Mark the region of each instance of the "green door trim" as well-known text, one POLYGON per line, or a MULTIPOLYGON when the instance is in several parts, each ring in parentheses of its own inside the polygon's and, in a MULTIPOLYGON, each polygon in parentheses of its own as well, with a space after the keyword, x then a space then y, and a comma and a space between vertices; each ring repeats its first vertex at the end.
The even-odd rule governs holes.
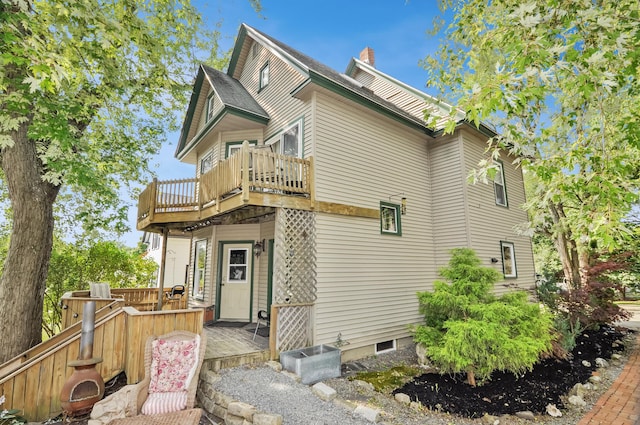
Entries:
POLYGON ((250 278, 250 289, 249 312, 248 322, 252 322, 253 300, 254 270, 254 263, 253 259, 255 255, 254 250, 254 240, 227 240, 227 241, 218 241, 218 259, 217 266, 216 289, 216 298, 215 319, 217 322, 220 318, 222 272, 224 251, 224 245, 231 244, 251 244, 251 248, 250 253, 251 257, 250 278))
POLYGON ((273 284, 274 257, 274 239, 268 239, 268 260, 267 283, 268 287, 267 288, 267 314, 270 315, 271 313, 272 296, 273 284))

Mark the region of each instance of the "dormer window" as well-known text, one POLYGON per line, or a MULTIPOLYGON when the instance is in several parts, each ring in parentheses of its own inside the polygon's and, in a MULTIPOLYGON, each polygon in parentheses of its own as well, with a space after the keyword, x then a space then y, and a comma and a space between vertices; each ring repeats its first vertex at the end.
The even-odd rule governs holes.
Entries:
POLYGON ((259 89, 260 90, 261 90, 265 88, 269 83, 269 64, 268 62, 261 68, 260 72, 259 89))
POLYGON ((206 112, 207 122, 211 120, 213 117, 214 108, 215 104, 215 92, 211 92, 208 97, 207 100, 207 110, 206 112))

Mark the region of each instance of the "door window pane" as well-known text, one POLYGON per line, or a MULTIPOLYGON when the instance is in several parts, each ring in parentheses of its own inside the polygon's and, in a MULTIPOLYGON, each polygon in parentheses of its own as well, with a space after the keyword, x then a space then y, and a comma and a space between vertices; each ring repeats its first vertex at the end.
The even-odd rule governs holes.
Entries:
POLYGON ((243 283, 247 282, 248 266, 248 249, 244 248, 242 249, 229 249, 228 262, 228 281, 231 283, 243 283))

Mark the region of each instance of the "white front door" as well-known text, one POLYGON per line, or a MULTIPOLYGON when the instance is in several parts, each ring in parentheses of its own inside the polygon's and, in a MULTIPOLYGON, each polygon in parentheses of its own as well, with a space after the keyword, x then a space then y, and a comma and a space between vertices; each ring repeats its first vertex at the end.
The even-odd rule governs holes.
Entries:
POLYGON ((250 321, 251 292, 252 280, 252 243, 224 243, 222 246, 222 259, 219 272, 220 280, 220 313, 219 320, 250 321))

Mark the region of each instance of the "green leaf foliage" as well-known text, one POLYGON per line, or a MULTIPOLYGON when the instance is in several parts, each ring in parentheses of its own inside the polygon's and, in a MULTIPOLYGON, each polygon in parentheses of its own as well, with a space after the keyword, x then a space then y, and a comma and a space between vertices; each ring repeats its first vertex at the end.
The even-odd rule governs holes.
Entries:
MULTIPOLYGON (((439 91, 441 96, 450 98, 471 123, 487 122, 497 129, 498 135, 490 140, 487 149, 511 153, 514 161, 522 166, 535 182, 535 188, 529 192, 526 207, 530 214, 533 228, 550 236, 558 244, 566 279, 577 285, 579 268, 577 257, 589 251, 589 244, 594 240, 601 249, 615 250, 627 243, 630 233, 627 218, 640 193, 640 27, 640 3, 636 0, 594 2, 589 0, 562 2, 555 0, 502 0, 487 2, 483 0, 440 0, 440 7, 449 19, 440 48, 422 62, 429 75, 428 85, 439 91)), ((456 117, 453 113, 445 132, 453 131, 456 117)), ((489 162, 479 168, 490 166, 489 162)))
MULTIPOLYGON (((63 186, 78 199, 75 203, 82 205, 75 217, 78 223, 121 231, 127 218, 126 209, 121 209, 122 193, 150 180, 154 156, 168 133, 177 129, 189 95, 197 64, 209 55, 212 61, 220 56, 217 50, 220 33, 208 29, 211 23, 204 23, 199 12, 189 0, 58 0, 9 0, 0 2, 0 106, 0 153, 15 146, 19 124, 26 125, 28 139, 36 146, 42 180, 56 186, 63 186)), ((215 64, 223 67, 227 62, 221 61, 215 64)), ((258 11, 260 2, 252 2, 258 11)))
POLYGON ((434 282, 434 292, 418 292, 420 311, 425 317, 424 324, 414 327, 414 340, 425 345, 428 358, 444 373, 453 372, 472 372, 480 381, 489 379, 492 372, 497 370, 508 371, 518 374, 531 369, 542 353, 548 352, 551 348, 552 334, 552 316, 542 310, 538 304, 530 303, 526 293, 521 291, 507 293, 498 297, 492 293, 494 284, 500 279, 499 273, 491 268, 482 266, 474 251, 466 248, 452 250, 450 264, 439 272, 448 280, 434 282))
POLYGON ((55 240, 52 253, 44 300, 43 323, 43 328, 48 337, 60 331, 61 320, 60 299, 67 292, 77 290, 88 290, 90 282, 102 282, 109 283, 110 287, 115 288, 148 287, 151 283, 155 283, 155 273, 157 266, 152 260, 143 258, 137 250, 123 246, 117 242, 109 241, 98 241, 86 246, 55 240))

